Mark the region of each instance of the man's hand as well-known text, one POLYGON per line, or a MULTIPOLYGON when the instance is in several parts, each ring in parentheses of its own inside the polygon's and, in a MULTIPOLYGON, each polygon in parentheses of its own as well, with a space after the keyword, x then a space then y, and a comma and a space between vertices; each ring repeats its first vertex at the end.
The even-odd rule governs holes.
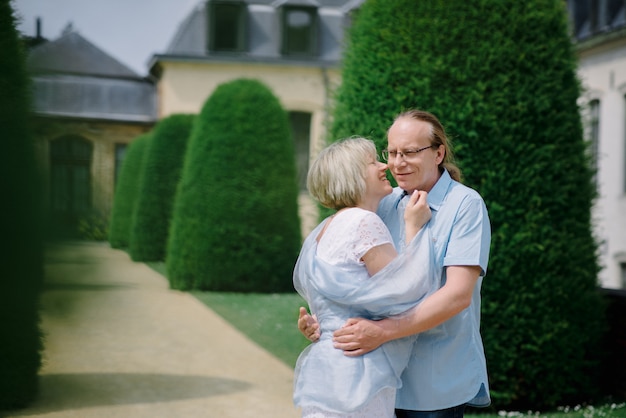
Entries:
POLYGON ((335 348, 343 350, 345 355, 354 357, 365 354, 377 348, 385 342, 384 337, 384 330, 381 321, 372 321, 360 318, 352 318, 345 322, 343 327, 337 330, 333 334, 333 340, 335 348))
POLYGON ((312 342, 319 340, 320 336, 319 324, 315 315, 309 315, 305 307, 300 307, 299 311, 298 328, 305 338, 306 338, 312 342))

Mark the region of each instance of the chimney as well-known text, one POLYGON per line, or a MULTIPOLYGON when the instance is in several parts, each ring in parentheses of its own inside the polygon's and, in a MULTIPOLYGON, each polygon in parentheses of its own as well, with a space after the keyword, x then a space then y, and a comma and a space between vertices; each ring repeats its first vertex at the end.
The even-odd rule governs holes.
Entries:
POLYGON ((40 39, 42 38, 41 29, 41 19, 42 18, 38 17, 36 19, 36 39, 40 39))

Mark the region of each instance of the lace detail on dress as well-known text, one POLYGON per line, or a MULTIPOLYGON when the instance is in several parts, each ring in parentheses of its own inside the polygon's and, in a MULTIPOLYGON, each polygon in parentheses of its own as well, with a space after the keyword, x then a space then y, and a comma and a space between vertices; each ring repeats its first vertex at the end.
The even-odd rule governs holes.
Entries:
POLYGON ((362 264, 361 258, 373 247, 389 243, 393 243, 392 238, 387 228, 378 215, 370 211, 358 208, 350 208, 336 214, 321 238, 317 249, 318 255, 326 262, 337 265, 347 263, 352 264, 356 263, 362 264))
POLYGON ((315 407, 303 407, 302 412, 302 418, 391 418, 395 417, 395 394, 396 390, 392 388, 384 388, 369 402, 362 408, 356 411, 349 413, 339 413, 331 412, 315 407))

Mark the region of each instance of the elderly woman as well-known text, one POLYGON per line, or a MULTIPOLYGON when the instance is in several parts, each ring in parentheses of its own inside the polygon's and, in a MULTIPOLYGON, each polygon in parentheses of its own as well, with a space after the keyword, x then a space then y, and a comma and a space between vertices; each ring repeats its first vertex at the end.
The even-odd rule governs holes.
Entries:
POLYGON ((321 338, 302 352, 296 365, 293 402, 302 409, 302 416, 307 418, 330 417, 393 417, 396 391, 401 385, 400 376, 408 361, 415 336, 389 342, 361 357, 349 357, 333 347, 332 333, 351 317, 381 318, 400 314, 416 308, 421 300, 435 289, 436 280, 440 274, 432 258, 432 244, 426 224, 431 216, 425 192, 416 191, 410 196, 405 210, 406 248, 398 255, 389 231, 375 212, 381 199, 392 192, 392 188, 386 177, 387 165, 378 161, 374 142, 363 138, 349 138, 333 144, 322 151, 309 170, 307 184, 310 193, 323 205, 337 211, 318 225, 305 240, 294 271, 294 287, 307 302, 319 323, 321 338))

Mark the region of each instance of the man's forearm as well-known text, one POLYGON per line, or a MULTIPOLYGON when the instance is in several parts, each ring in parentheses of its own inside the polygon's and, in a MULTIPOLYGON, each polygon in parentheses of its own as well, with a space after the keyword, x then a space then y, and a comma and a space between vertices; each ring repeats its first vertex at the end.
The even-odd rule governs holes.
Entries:
POLYGON ((437 291, 424 300, 421 304, 402 315, 385 319, 381 321, 380 326, 383 331, 382 336, 385 342, 423 332, 435 327, 456 315, 464 309, 468 307, 471 300, 471 290, 467 298, 467 287, 464 292, 452 283, 449 283, 437 291))

